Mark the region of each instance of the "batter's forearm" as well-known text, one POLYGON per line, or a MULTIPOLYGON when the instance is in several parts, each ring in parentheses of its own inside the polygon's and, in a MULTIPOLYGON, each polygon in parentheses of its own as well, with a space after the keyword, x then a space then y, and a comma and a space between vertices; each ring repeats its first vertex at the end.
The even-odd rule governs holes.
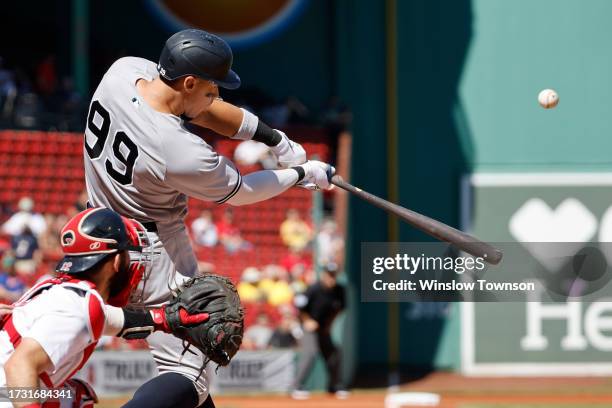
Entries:
POLYGON ((277 146, 282 140, 282 136, 280 132, 271 128, 252 113, 246 110, 220 100, 215 100, 208 110, 204 113, 190 122, 196 125, 208 128, 222 135, 238 140, 254 140, 265 144, 271 147, 277 146))
POLYGON ((196 125, 210 129, 217 133, 230 138, 237 134, 240 128, 243 120, 243 111, 239 108, 217 98, 204 113, 190 121, 192 123, 196 125))
POLYGON ((280 194, 296 184, 299 179, 299 173, 294 169, 285 169, 281 170, 264 170, 248 174, 243 176, 241 186, 237 193, 227 202, 235 206, 245 205, 266 200, 280 194))

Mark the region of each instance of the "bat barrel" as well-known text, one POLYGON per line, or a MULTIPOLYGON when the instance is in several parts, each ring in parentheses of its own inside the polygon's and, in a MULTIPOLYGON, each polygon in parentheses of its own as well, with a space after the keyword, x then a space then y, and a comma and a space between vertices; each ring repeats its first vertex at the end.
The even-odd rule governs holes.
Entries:
POLYGON ((498 249, 468 234, 428 217, 390 202, 358 188, 346 182, 338 175, 334 175, 331 179, 331 183, 354 194, 374 205, 399 217, 406 222, 434 237, 439 240, 451 243, 458 248, 476 257, 481 257, 487 262, 491 264, 496 265, 500 263, 503 257, 503 253, 498 249))

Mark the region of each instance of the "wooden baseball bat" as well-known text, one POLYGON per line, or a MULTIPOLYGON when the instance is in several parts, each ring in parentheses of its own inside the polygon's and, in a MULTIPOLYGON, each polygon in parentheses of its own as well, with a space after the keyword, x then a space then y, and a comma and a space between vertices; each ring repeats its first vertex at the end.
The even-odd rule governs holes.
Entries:
POLYGON ((405 208, 374 195, 352 185, 346 182, 338 175, 334 175, 331 179, 331 183, 337 186, 356 195, 366 201, 376 206, 397 216, 409 224, 431 236, 441 241, 445 241, 470 254, 477 257, 481 257, 487 262, 491 264, 496 265, 500 263, 503 256, 503 252, 489 244, 443 223, 411 210, 405 208))

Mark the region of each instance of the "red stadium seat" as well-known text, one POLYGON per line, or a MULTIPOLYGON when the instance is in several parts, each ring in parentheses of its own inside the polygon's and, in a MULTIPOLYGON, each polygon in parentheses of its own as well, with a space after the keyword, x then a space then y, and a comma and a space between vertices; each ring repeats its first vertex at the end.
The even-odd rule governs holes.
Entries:
MULTIPOLYGON (((84 188, 83 145, 83 135, 53 132, 23 131, 0 131, 0 202, 14 205, 23 193, 31 194, 41 211, 56 214, 63 214, 84 188)), ((252 250, 229 255, 220 244, 213 248, 195 247, 197 259, 214 264, 217 273, 227 276, 237 282, 247 266, 264 266, 271 263, 277 263, 287 251, 279 235, 279 229, 288 208, 298 209, 302 217, 308 221, 313 201, 311 192, 298 188, 291 188, 277 198, 248 206, 233 208, 235 222, 245 239, 255 246, 252 250)), ((287 134, 303 144, 309 156, 315 154, 322 160, 329 160, 330 150, 326 143, 327 137, 323 131, 309 128, 288 129, 287 134)), ((205 209, 211 210, 216 221, 220 220, 224 211, 230 206, 190 199, 187 221, 188 225, 205 209)), ((222 138, 209 138, 205 140, 216 148, 218 153, 231 159, 238 142, 222 138)), ((258 166, 241 166, 243 174, 259 170, 258 166)))

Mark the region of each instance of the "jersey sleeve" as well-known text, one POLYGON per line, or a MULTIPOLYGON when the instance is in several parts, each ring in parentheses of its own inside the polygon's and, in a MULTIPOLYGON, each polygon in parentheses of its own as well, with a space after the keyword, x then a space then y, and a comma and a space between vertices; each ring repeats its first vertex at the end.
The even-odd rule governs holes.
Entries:
POLYGON ((192 197, 206 201, 213 201, 219 203, 224 203, 236 194, 241 185, 242 177, 233 163, 225 157, 217 154, 210 146, 197 136, 184 130, 170 137, 166 137, 164 143, 164 149, 166 169, 165 179, 166 183, 182 193, 192 197))
POLYGON ((93 342, 92 334, 90 330, 89 318, 86 310, 83 310, 83 306, 79 307, 79 303, 58 299, 52 304, 50 303, 45 314, 36 320, 33 324, 22 336, 34 339, 40 344, 47 354, 55 368, 59 365, 61 361, 70 356, 82 351, 86 347, 93 342))

